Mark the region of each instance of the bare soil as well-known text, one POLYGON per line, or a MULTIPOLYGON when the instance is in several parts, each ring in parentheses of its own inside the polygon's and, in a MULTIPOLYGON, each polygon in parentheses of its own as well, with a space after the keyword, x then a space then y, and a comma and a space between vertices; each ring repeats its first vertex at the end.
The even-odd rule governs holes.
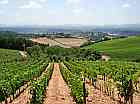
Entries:
POLYGON ((83 38, 56 38, 53 40, 57 40, 56 41, 61 43, 67 46, 74 47, 80 47, 83 43, 87 42, 87 39, 83 38))
POLYGON ((43 104, 74 104, 73 101, 72 97, 70 95, 70 91, 67 85, 63 79, 63 78, 59 69, 59 65, 60 64, 56 63, 54 64, 54 68, 52 76, 49 82, 48 88, 47 89, 45 93, 45 97, 44 102, 43 104))
POLYGON ((13 100, 12 103, 8 103, 11 104, 28 104, 31 98, 31 95, 29 91, 30 91, 30 87, 29 87, 25 89, 23 93, 20 94, 20 96, 13 100))
POLYGON ((35 42, 43 44, 49 44, 49 46, 58 46, 66 48, 76 47, 80 47, 83 43, 87 42, 87 39, 83 38, 58 38, 50 39, 46 37, 42 38, 36 38, 30 39, 34 42, 35 42))
MULTIPOLYGON (((33 42, 36 42, 41 44, 49 44, 49 46, 60 46, 65 48, 66 47, 67 48, 66 46, 62 45, 61 43, 59 43, 51 39, 45 37, 44 38, 33 38, 33 39, 31 39, 33 42)), ((69 47, 68 48, 69 48, 69 47)))
POLYGON ((88 89, 88 94, 89 92, 88 98, 87 96, 87 104, 118 104, 118 102, 117 101, 113 101, 113 99, 112 99, 108 96, 103 93, 99 90, 94 88, 90 83, 86 83, 86 89, 88 89), (90 100, 88 100, 88 99, 92 99, 92 101, 90 100))
POLYGON ((140 104, 140 94, 136 94, 138 95, 134 95, 134 104, 140 104))

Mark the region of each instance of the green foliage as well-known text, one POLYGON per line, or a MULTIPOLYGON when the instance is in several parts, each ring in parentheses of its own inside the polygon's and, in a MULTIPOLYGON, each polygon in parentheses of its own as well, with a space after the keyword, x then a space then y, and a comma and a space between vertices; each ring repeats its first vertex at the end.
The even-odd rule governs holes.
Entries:
POLYGON ((41 56, 42 52, 42 50, 40 46, 38 45, 34 45, 36 46, 33 46, 27 49, 27 53, 31 56, 33 57, 37 57, 41 56))
POLYGON ((101 55, 97 52, 93 50, 89 49, 88 50, 84 49, 74 48, 64 48, 56 46, 53 47, 43 46, 36 45, 27 49, 28 54, 33 57, 38 57, 42 56, 45 57, 49 57, 50 61, 53 62, 59 62, 59 61, 61 62, 68 59, 69 60, 77 59, 82 60, 90 60, 94 61, 97 60, 101 58, 101 55))
POLYGON ((102 42, 98 43, 95 43, 94 45, 90 45, 83 48, 87 49, 94 49, 94 50, 102 52, 110 56, 112 56, 110 57, 114 60, 127 60, 134 61, 140 59, 140 36, 134 36, 132 37, 125 38, 119 39, 118 39, 107 41, 102 42))
POLYGON ((52 65, 45 71, 47 72, 45 72, 39 77, 40 78, 32 82, 32 88, 31 86, 32 92, 32 97, 31 104, 42 104, 43 102, 44 92, 46 88, 48 85, 48 83, 51 77, 53 70, 53 66, 52 65))
POLYGON ((115 80, 114 81, 115 86, 119 89, 118 90, 120 95, 125 98, 125 104, 131 98, 128 98, 134 94, 134 86, 131 84, 134 82, 139 78, 140 73, 139 68, 140 68, 140 64, 135 63, 131 62, 115 61, 104 62, 100 61, 92 62, 94 61, 79 61, 75 62, 71 61, 69 62, 65 62, 65 64, 72 73, 72 74, 76 74, 78 76, 80 75, 78 74, 84 71, 86 77, 92 79, 96 79, 98 75, 104 76, 104 81, 106 81, 105 77, 115 80))
POLYGON ((16 34, 12 35, 14 34, 10 32, 11 33, 0 33, 0 48, 12 49, 19 50, 24 50, 24 48, 33 46, 33 42, 30 40, 28 40, 24 38, 16 37, 16 34))
POLYGON ((0 59, 0 102, 4 100, 11 95, 13 95, 15 94, 17 89, 18 89, 26 83, 31 80, 41 75, 41 74, 44 70, 44 67, 46 67, 47 59, 45 58, 41 58, 37 60, 33 58, 30 58, 24 61, 18 60, 18 58, 17 51, 9 50, 5 49, 1 49, 0 53, 1 52, 2 53, 0 59), (4 61, 3 59, 4 57, 4 61))
POLYGON ((20 61, 21 59, 19 52, 16 50, 2 49, 0 49, 0 64, 5 63, 11 62, 20 61))
POLYGON ((66 67, 62 66, 62 65, 61 63, 61 67, 60 67, 62 75, 65 80, 69 86, 71 90, 71 97, 72 95, 77 104, 83 104, 83 95, 84 97, 83 90, 83 82, 81 81, 79 76, 77 76, 69 71, 66 67))
POLYGON ((81 47, 89 46, 90 45, 94 44, 94 42, 89 41, 80 46, 81 47))

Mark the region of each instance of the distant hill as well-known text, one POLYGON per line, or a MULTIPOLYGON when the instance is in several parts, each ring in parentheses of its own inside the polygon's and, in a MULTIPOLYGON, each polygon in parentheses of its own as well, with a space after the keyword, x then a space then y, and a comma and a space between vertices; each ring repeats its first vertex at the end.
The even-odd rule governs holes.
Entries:
POLYGON ((110 56, 112 57, 110 58, 117 60, 115 59, 124 60, 140 60, 140 36, 133 36, 126 38, 122 39, 118 39, 107 41, 102 42, 93 44, 94 45, 90 45, 83 48, 90 49, 94 49, 98 51, 100 51, 110 56))
POLYGON ((100 26, 96 25, 58 25, 54 26, 44 25, 23 25, 19 26, 13 25, 14 26, 6 25, 0 25, 0 31, 9 31, 20 32, 24 33, 39 32, 108 32, 121 35, 133 35, 140 34, 140 24, 126 24, 124 25, 104 25, 100 26))
POLYGON ((31 27, 33 26, 24 26, 18 27, 19 26, 15 27, 0 27, 0 31, 12 31, 20 33, 35 33, 42 32, 40 33, 53 32, 80 32, 81 30, 80 29, 70 28, 56 27, 49 27, 43 26, 45 27, 40 26, 42 27, 37 26, 31 27))

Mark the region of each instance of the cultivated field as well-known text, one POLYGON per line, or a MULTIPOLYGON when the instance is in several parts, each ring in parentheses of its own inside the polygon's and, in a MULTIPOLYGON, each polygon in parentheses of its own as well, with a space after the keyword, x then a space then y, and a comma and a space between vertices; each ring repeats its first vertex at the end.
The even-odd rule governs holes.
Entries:
POLYGON ((49 46, 57 46, 55 45, 66 48, 76 47, 80 47, 83 43, 87 42, 87 39, 83 38, 58 38, 50 39, 46 37, 42 38, 33 38, 32 40, 33 42, 37 42, 43 44, 49 44, 49 46))
POLYGON ((87 39, 83 38, 55 38, 55 42, 56 41, 65 45, 65 46, 76 47, 80 47, 83 43, 87 42, 87 39))

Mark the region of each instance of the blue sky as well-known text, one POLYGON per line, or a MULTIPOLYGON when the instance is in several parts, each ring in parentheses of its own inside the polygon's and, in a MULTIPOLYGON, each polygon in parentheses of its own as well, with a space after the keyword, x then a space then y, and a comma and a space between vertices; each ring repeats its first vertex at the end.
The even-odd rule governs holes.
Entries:
POLYGON ((140 0, 0 0, 0 24, 21 25, 35 25, 33 24, 42 25, 55 25, 72 24, 93 25, 98 25, 119 24, 140 24, 140 11, 139 13, 140 7, 140 0))

